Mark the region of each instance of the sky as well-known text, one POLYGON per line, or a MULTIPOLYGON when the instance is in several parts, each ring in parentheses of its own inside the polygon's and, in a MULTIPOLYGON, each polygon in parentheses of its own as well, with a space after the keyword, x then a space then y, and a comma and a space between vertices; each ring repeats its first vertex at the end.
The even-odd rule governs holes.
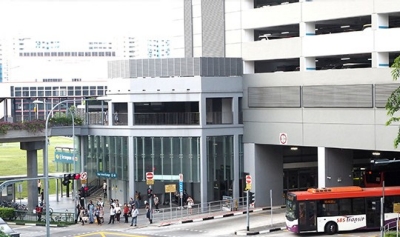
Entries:
POLYGON ((79 35, 87 36, 104 35, 163 36, 170 36, 170 31, 167 29, 171 26, 172 17, 169 10, 171 1, 177 0, 0 0, 0 37, 5 35, 20 36, 52 36, 69 37, 79 35))

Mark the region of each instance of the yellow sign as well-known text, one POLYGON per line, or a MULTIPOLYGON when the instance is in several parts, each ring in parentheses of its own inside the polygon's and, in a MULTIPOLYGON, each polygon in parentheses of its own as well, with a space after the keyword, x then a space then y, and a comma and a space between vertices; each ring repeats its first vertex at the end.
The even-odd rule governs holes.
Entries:
POLYGON ((146 185, 154 185, 154 180, 146 180, 146 185))
POLYGON ((247 183, 246 186, 245 190, 251 190, 251 184, 247 183))
POLYGON ((400 203, 394 203, 393 206, 393 212, 396 213, 400 213, 400 203))
POLYGON ((176 184, 168 184, 170 185, 165 185, 165 193, 175 193, 176 191, 176 184))

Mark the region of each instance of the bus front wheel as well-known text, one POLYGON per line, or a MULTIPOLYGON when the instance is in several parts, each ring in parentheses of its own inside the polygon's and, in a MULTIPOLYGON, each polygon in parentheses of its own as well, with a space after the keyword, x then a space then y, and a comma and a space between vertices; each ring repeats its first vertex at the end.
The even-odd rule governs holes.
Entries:
POLYGON ((337 224, 333 222, 330 222, 326 224, 325 229, 325 233, 330 235, 334 234, 338 231, 337 224))

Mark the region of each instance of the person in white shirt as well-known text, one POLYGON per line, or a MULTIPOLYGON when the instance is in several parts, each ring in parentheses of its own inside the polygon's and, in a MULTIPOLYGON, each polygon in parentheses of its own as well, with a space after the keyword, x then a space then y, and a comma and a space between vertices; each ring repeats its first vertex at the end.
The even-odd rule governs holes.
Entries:
POLYGON ((133 223, 136 227, 137 225, 137 217, 139 213, 139 212, 135 205, 132 205, 132 209, 131 214, 132 218, 130 227, 131 226, 133 226, 133 223))
POLYGON ((107 198, 107 184, 106 180, 104 180, 102 190, 103 188, 103 198, 107 198))
POLYGON ((114 224, 115 220, 115 216, 116 212, 115 207, 112 205, 110 205, 110 219, 108 224, 112 224, 110 223, 114 224))
POLYGON ((121 207, 120 207, 119 203, 117 203, 115 208, 116 214, 115 213, 116 217, 116 221, 119 222, 120 222, 121 211, 121 207))

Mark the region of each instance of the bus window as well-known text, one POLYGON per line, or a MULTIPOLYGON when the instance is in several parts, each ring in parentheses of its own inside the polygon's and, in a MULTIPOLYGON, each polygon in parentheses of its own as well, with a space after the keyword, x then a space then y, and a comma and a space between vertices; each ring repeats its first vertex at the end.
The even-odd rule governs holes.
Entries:
POLYGON ((366 213, 365 212, 365 199, 363 198, 356 198, 352 199, 352 208, 353 206, 352 210, 353 210, 352 214, 357 215, 366 213))
POLYGON ((323 216, 334 216, 338 215, 338 205, 335 200, 323 200, 320 202, 324 203, 322 205, 323 210, 322 213, 323 216))
POLYGON ((293 203, 293 199, 287 199, 286 202, 286 211, 285 215, 288 220, 293 220, 297 218, 296 211, 296 206, 294 202, 293 203))
POLYGON ((339 215, 349 215, 351 212, 351 199, 342 199, 338 200, 339 202, 339 215))

